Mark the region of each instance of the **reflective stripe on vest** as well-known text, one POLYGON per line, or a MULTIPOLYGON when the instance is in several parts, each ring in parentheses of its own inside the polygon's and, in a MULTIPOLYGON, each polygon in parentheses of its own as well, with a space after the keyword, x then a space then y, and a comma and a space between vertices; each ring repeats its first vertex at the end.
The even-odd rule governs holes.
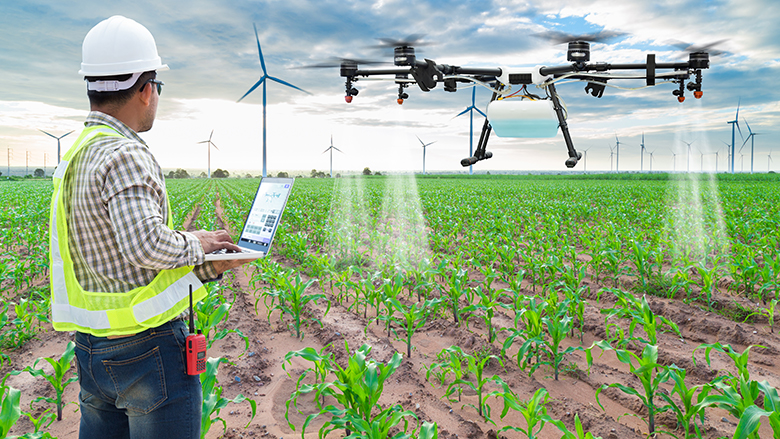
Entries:
MULTIPOLYGON (((50 224, 50 267, 52 321, 54 329, 60 331, 79 331, 102 337, 137 333, 160 325, 179 315, 189 307, 189 286, 193 287, 193 301, 201 301, 207 294, 206 290, 193 271, 192 265, 169 270, 161 270, 149 284, 124 293, 89 292, 83 289, 76 278, 68 240, 68 229, 62 193, 63 180, 67 173, 69 165, 83 148, 99 136, 124 137, 108 126, 100 125, 86 128, 64 156, 53 177, 54 189, 52 198, 50 224)), ((173 228, 172 213, 168 200, 168 227, 173 228)))

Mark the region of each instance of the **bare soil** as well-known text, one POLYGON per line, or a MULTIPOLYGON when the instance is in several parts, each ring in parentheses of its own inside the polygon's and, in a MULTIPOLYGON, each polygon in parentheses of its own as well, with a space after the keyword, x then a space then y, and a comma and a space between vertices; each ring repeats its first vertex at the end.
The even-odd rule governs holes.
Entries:
MULTIPOLYGON (((388 338, 383 326, 369 321, 336 303, 328 284, 314 283, 309 292, 327 294, 334 303, 329 313, 324 316, 325 304, 310 308, 311 314, 321 319, 323 326, 306 327, 303 340, 296 339, 275 311, 268 321, 262 299, 255 314, 255 299, 262 293, 249 287, 252 267, 245 264, 231 281, 239 292, 229 320, 230 327, 239 329, 249 337, 249 349, 244 351, 244 341, 234 333, 213 345, 209 357, 227 357, 233 364, 220 366, 219 381, 228 399, 240 394, 257 401, 257 413, 250 423, 251 411, 249 403, 230 404, 218 415, 228 423, 224 434, 220 423, 215 424, 205 437, 288 439, 298 437, 305 415, 315 410, 311 398, 298 401, 302 413, 292 412, 289 419, 297 428, 293 432, 285 418, 285 404, 293 391, 299 374, 311 364, 295 358, 283 371, 282 366, 285 353, 310 346, 317 350, 327 347, 342 365, 346 364, 345 341, 352 350, 366 343, 373 347, 372 357, 385 363, 396 352, 406 353, 404 342, 388 338)), ((563 363, 569 369, 555 381, 549 368, 542 366, 531 376, 519 369, 514 358, 505 359, 503 367, 494 363, 486 373, 499 374, 521 397, 530 397, 538 388, 545 387, 551 398, 547 406, 550 417, 562 420, 572 429, 575 414, 579 414, 586 429, 606 439, 646 437, 645 411, 638 399, 613 389, 603 391, 600 398, 604 411, 597 404, 594 393, 603 384, 618 382, 641 389, 641 384, 615 356, 614 352, 606 352, 599 357, 597 348, 594 364, 587 375, 584 353, 578 352, 568 355, 563 363)), ((399 404, 415 413, 420 420, 436 421, 441 439, 494 439, 498 429, 506 425, 526 426, 518 412, 511 412, 503 419, 498 418, 504 403, 495 399, 489 400, 497 426, 484 421, 467 403, 476 404, 476 394, 465 392, 460 403, 452 403, 443 398, 445 388, 426 382, 423 366, 431 364, 442 349, 456 344, 469 352, 486 345, 486 330, 478 319, 472 319, 469 327, 455 325, 451 316, 430 321, 414 335, 412 358, 404 358, 398 370, 390 377, 380 402, 384 406, 399 404)), ((697 351, 695 365, 692 356, 693 350, 702 343, 728 343, 740 352, 750 345, 766 346, 750 350, 750 372, 753 379, 780 386, 780 367, 776 362, 780 340, 767 326, 738 323, 677 300, 648 297, 652 310, 676 323, 682 331, 682 338, 670 333, 659 334, 659 362, 686 368, 689 385, 708 382, 724 370, 735 372, 728 357, 713 353, 711 367, 705 362, 703 350, 697 351)), ((12 368, 21 369, 39 357, 59 357, 74 334, 54 332, 49 325, 40 335, 20 349, 9 352, 13 363, 0 371, 3 375, 12 368)), ((599 311, 614 305, 614 297, 605 292, 597 303, 595 293, 607 285, 588 280, 592 293, 586 309, 584 347, 606 337, 604 317, 599 311)), ((78 384, 72 384, 65 392, 64 418, 48 427, 51 434, 62 439, 78 437, 79 415, 77 401, 78 384)), ((8 384, 22 390, 22 407, 28 409, 31 401, 40 395, 54 396, 53 390, 45 380, 22 374, 8 379, 8 384)), ((722 410, 709 408, 705 424, 705 438, 731 437, 738 421, 722 410)), ((680 434, 671 415, 662 414, 657 421, 659 428, 680 434)), ((32 431, 32 423, 22 417, 12 431, 12 436, 32 431)), ((499 312, 495 319, 496 326, 506 328, 512 326, 512 315, 499 312)), ((306 439, 314 439, 325 419, 317 419, 306 432, 306 439)), ((539 438, 560 438, 561 434, 553 425, 547 425, 539 438)), ((507 334, 501 332, 492 349, 497 352, 507 334)), ((734 298, 722 293, 715 299, 724 304, 734 298)), ((580 345, 577 337, 565 339, 565 346, 580 345)), ((519 439, 521 434, 509 431, 500 436, 519 439)), ((761 437, 772 437, 768 426, 762 426, 761 437)), ((42 413, 43 406, 36 402, 34 413, 42 413)), ((283 265, 288 262, 274 254, 272 258, 283 265)), ((472 279, 478 279, 479 273, 472 273, 472 279)), ((660 433, 659 438, 672 437, 660 433)))

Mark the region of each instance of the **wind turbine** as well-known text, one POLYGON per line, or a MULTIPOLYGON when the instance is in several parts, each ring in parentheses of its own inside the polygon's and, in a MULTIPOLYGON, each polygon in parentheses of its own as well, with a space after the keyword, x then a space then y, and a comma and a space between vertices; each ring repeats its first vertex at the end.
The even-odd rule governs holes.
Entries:
POLYGON ((71 133, 75 131, 73 130, 59 137, 53 135, 45 131, 39 129, 39 131, 40 131, 49 136, 57 140, 58 144, 57 151, 57 161, 58 165, 61 159, 61 147, 60 140, 71 133))
POLYGON ((587 153, 590 148, 590 147, 584 150, 583 149, 583 153, 584 167, 583 172, 587 172, 587 153))
POLYGON ((738 117, 739 107, 741 102, 741 98, 738 102, 738 106, 736 112, 735 119, 732 121, 728 121, 727 124, 732 124, 732 132, 731 155, 731 173, 734 173, 735 149, 735 125, 737 130, 739 130, 740 135, 744 140, 744 138, 739 127, 738 121, 738 117))
POLYGON ((266 79, 268 79, 298 90, 308 94, 312 94, 307 91, 275 77, 268 75, 265 64, 259 40, 259 38, 255 24, 253 24, 257 42, 260 62, 263 73, 261 77, 237 102, 239 102, 252 92, 259 86, 262 84, 263 96, 263 165, 262 176, 266 178, 267 172, 267 164, 266 160, 267 154, 267 138, 266 134, 267 122, 266 112, 267 102, 267 83, 266 79))
POLYGON ((613 160, 615 152, 614 153, 614 148, 610 145, 608 145, 610 149, 610 170, 611 172, 614 170, 613 165, 613 160))
POLYGON ((672 152, 673 156, 673 172, 676 172, 676 158, 677 152, 676 154, 673 150, 669 150, 672 152))
POLYGON ((425 163, 426 151, 426 147, 436 142, 437 141, 430 142, 426 144, 417 136, 416 136, 422 145, 423 151, 423 175, 427 174, 426 173, 425 163))
POLYGON ((772 152, 771 149, 768 155, 768 170, 767 172, 769 173, 771 169, 770 169, 772 161, 773 161, 772 156, 772 152))
POLYGON ((650 167, 649 171, 652 172, 653 157, 654 151, 649 153, 650 163, 650 167))
MULTIPOLYGON (((468 112, 470 113, 470 142, 469 157, 473 156, 473 137, 474 139, 473 130, 473 111, 475 110, 484 117, 487 118, 486 114, 477 108, 475 104, 475 95, 476 89, 475 85, 472 89, 472 94, 471 105, 463 111, 455 116, 453 119, 468 112)), ((472 175, 473 173, 473 165, 469 165, 469 174, 472 175)))
POLYGON ((332 179, 333 177, 332 156, 333 150, 339 151, 343 154, 344 153, 333 145, 333 137, 331 134, 331 142, 330 147, 327 148, 323 153, 330 151, 330 175, 332 179))
POLYGON ((615 132, 616 142, 616 157, 615 164, 616 172, 619 172, 619 147, 620 143, 616 133, 615 132))
POLYGON ((643 171, 643 160, 644 154, 646 150, 644 143, 644 133, 642 133, 642 141, 640 145, 641 147, 640 151, 641 155, 640 166, 640 172, 643 171))
POLYGON ((214 130, 212 130, 208 140, 197 142, 199 144, 207 143, 208 144, 207 148, 208 152, 208 176, 209 180, 211 178, 210 163, 210 151, 212 146, 218 150, 218 147, 211 141, 213 134, 214 130))
POLYGON ((684 143, 688 146, 687 163, 687 171, 685 172, 690 172, 691 152, 691 146, 694 141, 695 143, 695 140, 691 142, 689 143, 690 142, 681 141, 684 143))
POLYGON ((753 133, 746 119, 743 118, 743 120, 747 126, 749 131, 749 135, 748 137, 743 143, 742 147, 740 149, 740 153, 749 139, 751 142, 751 174, 753 173, 754 151, 754 135, 758 135, 763 133, 753 133))

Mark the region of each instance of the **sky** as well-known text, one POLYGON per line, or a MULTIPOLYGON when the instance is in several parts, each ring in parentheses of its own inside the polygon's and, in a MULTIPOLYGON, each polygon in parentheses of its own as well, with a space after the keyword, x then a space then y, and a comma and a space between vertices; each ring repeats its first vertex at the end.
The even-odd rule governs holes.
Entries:
MULTIPOLYGON (((739 104, 739 129, 736 133, 735 171, 751 172, 750 141, 740 150, 751 129, 755 134, 754 172, 780 171, 780 26, 780 7, 776 0, 702 1, 571 0, 526 1, 508 0, 480 1, 320 0, 122 1, 0 0, 0 172, 18 174, 45 166, 50 174, 57 160, 57 141, 38 130, 60 135, 77 130, 62 139, 62 153, 72 145, 89 109, 83 79, 79 74, 82 39, 95 24, 112 15, 123 15, 145 25, 154 35, 161 58, 171 69, 157 74, 165 82, 153 130, 141 134, 165 170, 183 168, 196 175, 207 168, 206 141, 212 133, 211 168, 256 175, 262 171, 262 86, 237 102, 262 76, 253 24, 257 28, 268 74, 306 90, 308 94, 271 81, 267 87, 267 172, 310 173, 312 169, 329 172, 331 138, 338 150, 333 156, 333 173, 361 172, 364 167, 383 172, 422 172, 423 152, 419 139, 427 143, 425 165, 427 172, 465 172, 459 161, 469 155, 470 114, 454 117, 471 104, 471 88, 461 85, 456 93, 445 92, 441 84, 427 93, 410 86, 405 104, 397 105, 397 86, 391 81, 358 80, 359 95, 348 105, 344 99, 344 83, 337 68, 302 68, 338 57, 393 61, 390 52, 376 48, 380 38, 401 38, 420 33, 427 44, 417 48, 417 56, 442 64, 491 68, 565 65, 567 47, 535 36, 546 31, 586 34, 605 31, 624 35, 591 46, 591 62, 644 63, 648 53, 655 53, 659 63, 685 61, 688 54, 671 42, 705 45, 716 42, 721 55, 711 57, 711 68, 703 72, 703 99, 697 100, 687 91, 685 103, 678 103, 670 83, 632 91, 607 88, 602 99, 586 95, 582 81, 556 86, 568 112, 568 123, 575 147, 588 153, 573 171, 658 171, 725 172, 735 113, 739 104), (643 133, 646 153, 640 153, 643 133)), ((490 138, 488 148, 495 156, 474 166, 475 171, 535 171, 572 172, 563 165, 568 153, 561 133, 549 138, 490 138)), ((485 112, 491 91, 477 86, 476 106, 485 112)), ((474 112, 474 148, 485 118, 474 112)), ((643 85, 637 81, 609 82, 630 88, 643 85)))

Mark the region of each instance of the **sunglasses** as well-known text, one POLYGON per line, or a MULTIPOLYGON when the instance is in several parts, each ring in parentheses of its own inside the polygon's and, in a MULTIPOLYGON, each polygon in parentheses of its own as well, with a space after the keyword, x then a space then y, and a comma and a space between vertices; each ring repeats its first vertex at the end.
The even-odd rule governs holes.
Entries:
POLYGON ((156 84, 157 88, 157 92, 158 96, 161 95, 162 87, 165 83, 161 81, 156 79, 148 79, 141 88, 141 92, 148 82, 149 83, 156 84))

